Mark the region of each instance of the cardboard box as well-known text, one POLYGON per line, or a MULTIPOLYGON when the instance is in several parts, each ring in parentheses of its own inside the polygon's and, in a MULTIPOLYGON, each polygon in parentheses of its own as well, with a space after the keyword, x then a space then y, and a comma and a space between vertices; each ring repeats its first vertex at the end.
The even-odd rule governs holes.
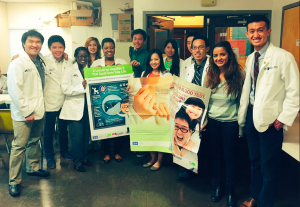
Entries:
POLYGON ((118 18, 118 22, 119 38, 120 42, 131 42, 132 23, 132 15, 130 14, 119 14, 118 18))
POLYGON ((93 10, 88 10, 83 7, 82 6, 80 10, 71 10, 66 12, 62 14, 57 15, 55 18, 57 18, 57 26, 60 27, 80 26, 100 26, 101 18, 101 8, 97 8, 93 10))
POLYGON ((61 14, 59 14, 54 17, 57 19, 57 27, 70 27, 71 25, 71 20, 69 16, 69 11, 61 14))

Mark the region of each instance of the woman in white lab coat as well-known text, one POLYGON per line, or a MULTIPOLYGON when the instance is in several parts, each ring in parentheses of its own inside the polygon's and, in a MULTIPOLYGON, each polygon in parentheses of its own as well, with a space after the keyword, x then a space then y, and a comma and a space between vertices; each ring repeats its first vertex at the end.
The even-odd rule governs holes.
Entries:
POLYGON ((167 71, 171 73, 173 75, 183 78, 185 77, 185 65, 183 60, 179 58, 178 46, 175 40, 174 39, 170 39, 166 41, 164 45, 164 51, 166 55, 163 60, 164 60, 164 65, 167 71))
MULTIPOLYGON (((101 43, 103 48, 104 57, 93 62, 92 66, 90 67, 100 67, 118 65, 126 64, 128 63, 124 60, 120 58, 115 58, 115 43, 113 39, 109 38, 104 38, 101 43)), ((122 162, 122 158, 120 155, 121 145, 121 141, 120 137, 115 137, 117 138, 110 139, 106 139, 102 140, 102 142, 104 150, 104 154, 105 156, 103 161, 107 164, 109 163, 111 159, 110 140, 114 140, 114 156, 116 161, 118 162, 122 162)))
POLYGON ((63 91, 66 96, 60 115, 60 119, 68 120, 69 132, 72 144, 72 152, 74 167, 77 171, 82 172, 87 171, 83 165, 92 166, 92 163, 88 159, 88 153, 90 133, 88 114, 86 98, 85 94, 86 80, 84 80, 84 76, 83 69, 87 66, 88 62, 89 52, 87 48, 83 47, 78 47, 75 51, 74 57, 76 61, 73 65, 74 66, 64 69, 62 77, 62 82, 61 86, 63 91))

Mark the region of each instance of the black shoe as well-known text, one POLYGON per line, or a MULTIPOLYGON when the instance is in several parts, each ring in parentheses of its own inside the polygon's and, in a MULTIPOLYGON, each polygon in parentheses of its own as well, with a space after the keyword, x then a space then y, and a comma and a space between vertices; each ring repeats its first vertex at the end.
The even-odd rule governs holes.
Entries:
POLYGON ((31 173, 27 172, 27 174, 30 176, 35 176, 42 177, 46 177, 50 176, 50 172, 43 170, 39 169, 38 171, 34 172, 29 172, 31 173))
POLYGON ((237 201, 234 188, 232 186, 231 188, 227 187, 227 207, 237 207, 237 201))
POLYGON ((223 196, 223 190, 220 184, 218 184, 213 190, 213 192, 211 196, 211 201, 216 202, 220 201, 223 196))
POLYGON ((86 170, 84 166, 83 165, 75 166, 74 164, 74 168, 78 171, 81 172, 85 172, 86 170))
POLYGON ((178 181, 185 181, 191 178, 195 175, 192 171, 186 169, 178 175, 177 178, 178 181))
POLYGON ((13 197, 19 196, 20 194, 20 184, 16 184, 18 185, 9 185, 9 194, 13 197))
POLYGON ((89 160, 84 160, 86 161, 82 161, 82 164, 86 166, 92 166, 93 165, 91 161, 89 160))

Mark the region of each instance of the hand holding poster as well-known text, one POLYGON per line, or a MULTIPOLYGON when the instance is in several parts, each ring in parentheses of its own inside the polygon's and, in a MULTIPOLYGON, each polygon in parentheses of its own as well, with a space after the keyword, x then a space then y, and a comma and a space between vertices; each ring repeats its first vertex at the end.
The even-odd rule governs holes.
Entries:
POLYGON ((199 148, 201 140, 199 136, 200 134, 200 130, 203 124, 206 114, 211 91, 210 89, 204 88, 196 85, 174 76, 173 87, 171 94, 170 108, 171 136, 171 146, 173 154, 173 162, 178 164, 194 172, 198 173, 198 160, 197 155, 199 148))
POLYGON ((169 148, 170 142, 169 104, 170 98, 170 86, 174 78, 170 76, 169 77, 131 78, 128 80, 129 92, 129 106, 130 135, 131 151, 155 151, 171 153, 169 148))
POLYGON ((128 64, 126 65, 109 66, 103 67, 87 68, 84 70, 84 74, 87 81, 87 92, 86 90, 91 133, 92 140, 111 138, 128 134, 129 122, 128 124, 129 102, 127 90, 128 78, 133 77, 132 67, 128 64))

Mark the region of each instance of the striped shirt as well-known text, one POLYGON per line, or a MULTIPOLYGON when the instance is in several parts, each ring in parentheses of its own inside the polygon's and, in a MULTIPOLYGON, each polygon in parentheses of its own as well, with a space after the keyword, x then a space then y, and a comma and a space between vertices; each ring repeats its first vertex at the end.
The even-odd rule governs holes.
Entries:
POLYGON ((212 92, 209 103, 208 114, 209 118, 215 119, 215 120, 223 122, 228 122, 237 121, 238 117, 238 110, 239 106, 236 100, 236 98, 233 98, 231 94, 227 96, 226 81, 221 81, 219 85, 218 84, 218 89, 214 91, 214 89, 212 92))

